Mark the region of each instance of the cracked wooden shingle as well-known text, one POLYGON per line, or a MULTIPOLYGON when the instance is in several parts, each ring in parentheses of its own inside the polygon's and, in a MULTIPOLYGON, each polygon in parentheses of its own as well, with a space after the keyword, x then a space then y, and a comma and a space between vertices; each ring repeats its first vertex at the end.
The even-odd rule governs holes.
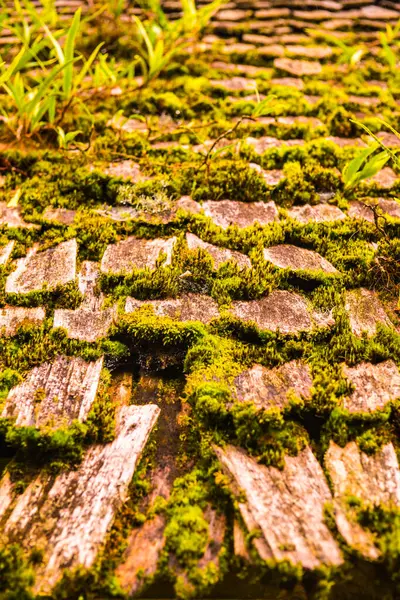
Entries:
POLYGON ((311 205, 307 204, 302 206, 296 206, 287 211, 290 217, 302 223, 317 222, 315 223, 326 222, 332 222, 345 219, 346 215, 338 207, 325 203, 321 203, 317 205, 311 205))
POLYGON ((17 228, 38 229, 39 225, 33 223, 29 223, 24 220, 21 214, 21 209, 18 207, 13 207, 7 206, 7 202, 0 202, 0 224, 5 225, 10 228, 17 228))
POLYGON ((391 359, 377 364, 363 362, 354 367, 343 366, 343 373, 355 387, 354 391, 348 396, 344 398, 343 403, 345 409, 352 413, 363 412, 372 412, 378 409, 383 409, 387 403, 400 397, 400 373, 395 363, 391 359))
POLYGON ((28 251, 26 257, 21 258, 16 261, 16 269, 7 277, 6 284, 6 293, 14 293, 19 294, 26 293, 48 289, 50 290, 69 283, 75 281, 76 274, 77 244, 76 240, 72 239, 61 243, 53 248, 40 252, 35 248, 28 251))
POLYGON ((209 201, 203 202, 202 207, 206 216, 211 217, 214 223, 224 229, 228 228, 231 224, 242 228, 251 226, 258 222, 261 225, 265 225, 275 221, 278 217, 278 211, 274 202, 255 202, 249 203, 230 200, 222 200, 218 201, 209 201))
POLYGON ((391 322, 375 292, 364 288, 354 289, 345 293, 345 308, 348 313, 350 322, 350 327, 353 333, 359 336, 364 332, 369 336, 375 335, 377 329, 377 325, 380 323, 389 327, 393 327, 393 323, 391 322))
POLYGON ((295 457, 286 456, 284 470, 259 464, 242 449, 229 445, 222 448, 216 447, 215 451, 223 467, 232 478, 232 490, 239 495, 238 501, 240 513, 249 532, 257 530, 262 534, 251 541, 262 560, 288 560, 294 564, 299 564, 308 569, 316 569, 323 565, 339 565, 344 562, 339 546, 324 522, 324 505, 332 500, 331 494, 321 467, 308 446, 295 457))
POLYGON ((54 315, 54 327, 61 327, 66 329, 68 337, 85 341, 92 342, 107 335, 108 331, 115 319, 117 314, 116 306, 103 309, 101 307, 104 298, 103 294, 99 292, 97 288, 100 276, 100 269, 98 264, 90 261, 83 261, 80 272, 78 276, 78 287, 83 296, 83 300, 80 306, 76 310, 66 309, 56 309, 54 315))
POLYGON ((251 368, 244 371, 237 376, 234 381, 235 393, 236 399, 240 402, 253 402, 257 408, 269 409, 275 407, 282 409, 289 403, 289 394, 294 394, 300 398, 310 399, 310 395, 312 384, 312 379, 309 367, 304 362, 294 360, 280 366, 270 369, 261 365, 255 365, 251 368))
POLYGON ((146 305, 152 307, 156 315, 162 317, 166 316, 183 322, 188 321, 199 321, 203 323, 209 323, 212 319, 220 317, 217 303, 210 297, 203 294, 197 294, 189 293, 176 299, 154 300, 139 300, 129 297, 127 298, 125 306, 125 312, 131 313, 146 305))
POLYGON ((53 428, 69 424, 75 419, 81 421, 85 420, 95 399, 99 382, 103 361, 103 357, 94 362, 87 362, 79 357, 58 356, 53 363, 46 362, 31 370, 27 375, 23 382, 10 390, 1 416, 10 418, 15 420, 15 425, 43 427, 48 426, 53 428))
POLYGON ((283 290, 275 290, 266 297, 259 300, 241 301, 236 301, 232 302, 231 313, 238 318, 246 322, 254 322, 259 328, 274 331, 278 330, 285 334, 296 333, 303 331, 311 330, 315 327, 320 326, 331 326, 334 322, 330 314, 319 313, 311 310, 305 298, 299 294, 283 290))
POLYGON ((363 502, 365 506, 373 506, 382 505, 388 507, 398 507, 400 503, 400 473, 397 457, 393 445, 388 443, 372 455, 368 455, 361 451, 355 442, 350 442, 343 448, 331 441, 325 456, 325 465, 333 486, 334 504, 334 513, 338 530, 348 544, 370 559, 378 559, 380 552, 375 544, 376 538, 367 530, 362 528, 357 520, 357 514, 348 501, 348 497, 355 497, 363 502))
POLYGON ((225 248, 216 246, 207 242, 205 242, 195 235, 191 233, 186 233, 186 239, 189 250, 195 250, 199 249, 204 250, 210 254, 213 260, 214 266, 217 270, 224 262, 231 260, 235 261, 241 268, 251 268, 251 262, 249 258, 242 253, 225 248))
POLYGON ((88 449, 80 466, 75 470, 62 473, 55 478, 43 475, 34 480, 23 493, 16 498, 4 527, 4 535, 10 540, 17 538, 23 540, 23 544, 29 548, 39 544, 43 551, 43 560, 36 570, 35 592, 41 594, 48 594, 61 577, 64 569, 80 566, 90 568, 95 560, 116 513, 127 497, 129 485, 142 452, 159 415, 159 408, 154 405, 140 406, 123 406, 117 414, 116 436, 113 442, 103 445, 95 445, 88 449))
POLYGON ((328 261, 318 253, 304 248, 287 244, 272 246, 264 249, 264 259, 270 262, 280 268, 288 268, 293 271, 322 271, 328 274, 337 274, 338 270, 328 261))
POLYGON ((5 245, 0 248, 0 265, 5 265, 8 261, 14 248, 15 242, 16 241, 12 240, 5 245))
POLYGON ((40 325, 45 320, 45 311, 43 307, 37 307, 29 308, 21 307, 7 306, 0 309, 0 335, 2 334, 6 336, 13 336, 17 332, 18 328, 25 324, 29 324, 40 325))
POLYGON ((176 241, 176 237, 165 239, 153 239, 149 240, 132 237, 128 238, 119 242, 107 246, 101 262, 101 273, 123 273, 128 274, 135 269, 142 269, 146 268, 155 269, 161 253, 166 255, 163 265, 169 265, 171 262, 173 248, 176 241))

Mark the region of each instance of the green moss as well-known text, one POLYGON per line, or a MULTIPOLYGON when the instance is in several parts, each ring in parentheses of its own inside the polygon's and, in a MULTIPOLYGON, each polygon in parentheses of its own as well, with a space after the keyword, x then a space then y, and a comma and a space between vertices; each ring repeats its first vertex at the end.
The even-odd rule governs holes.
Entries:
MULTIPOLYGON (((186 376, 177 462, 185 474, 176 480, 170 499, 156 501, 148 511, 143 507, 150 490, 148 471, 154 460, 154 437, 134 476, 129 499, 118 513, 104 548, 93 568, 68 570, 52 596, 59 599, 125 597, 114 575, 132 529, 158 513, 167 518, 166 548, 153 583, 166 580, 180 599, 209 595, 228 567, 251 583, 245 593, 253 594, 251 570, 260 585, 253 597, 261 597, 271 582, 277 597, 294 589, 314 599, 341 594, 331 586, 341 581, 339 572, 322 569, 311 574, 286 563, 262 564, 254 551, 254 564, 246 571, 233 556, 232 522, 235 503, 214 456, 213 444, 237 443, 263 464, 283 467, 285 457, 309 444, 320 461, 331 439, 342 445, 353 439, 365 453, 373 453, 391 440, 399 454, 399 410, 397 401, 371 415, 352 415, 343 409, 343 400, 353 389, 343 375, 342 366, 393 359, 400 366, 400 337, 396 330, 380 326, 372 338, 353 336, 345 308, 344 291, 362 286, 379 292, 392 307, 400 290, 398 224, 388 216, 381 228, 361 220, 301 224, 289 218, 286 208, 307 203, 316 204, 326 192, 330 203, 347 211, 348 201, 368 195, 396 198, 398 186, 387 192, 374 185, 361 185, 349 198, 344 197, 339 172, 359 150, 340 147, 320 136, 358 137, 363 131, 349 120, 361 108, 348 94, 380 97, 379 113, 398 129, 399 78, 377 59, 367 55, 356 68, 342 71, 327 63, 319 80, 304 78, 304 90, 271 85, 272 68, 254 75, 260 94, 275 93, 271 116, 312 116, 322 119, 323 127, 312 128, 308 124, 246 119, 233 133, 225 135, 232 146, 205 159, 190 147, 217 138, 233 128, 233 118, 251 114, 257 103, 225 89, 211 89, 209 79, 228 76, 210 64, 220 58, 220 48, 178 57, 163 76, 148 87, 132 93, 130 77, 118 78, 119 68, 131 65, 136 49, 130 26, 108 14, 95 21, 81 43, 84 53, 106 39, 109 58, 124 57, 123 64, 115 63, 121 96, 110 96, 111 81, 84 102, 95 117, 80 113, 77 103, 62 124, 65 130, 81 129, 89 145, 76 153, 44 150, 6 151, 0 158, 0 171, 5 180, 0 195, 7 202, 16 188, 22 190, 19 202, 24 217, 41 225, 33 230, 1 227, 1 245, 15 239, 13 258, 21 256, 37 241, 45 248, 76 236, 80 260, 100 261, 107 246, 131 236, 146 238, 179 236, 171 265, 101 277, 101 286, 108 306, 118 301, 121 313, 108 338, 92 345, 67 339, 64 331, 52 331, 51 314, 55 307, 77 308, 81 298, 75 285, 24 295, 5 295, 5 281, 11 267, 0 267, 1 305, 44 306, 48 317, 43 327, 22 327, 13 338, 0 337, 0 402, 31 368, 65 353, 93 360, 102 355, 111 367, 129 363, 135 369, 183 370, 186 376), (334 326, 294 336, 264 331, 224 313, 232 301, 262 298, 277 288, 303 293, 317 311, 333 311, 334 326), (285 410, 257 410, 252 403, 241 404, 235 400, 234 379, 239 372, 256 364, 271 368, 294 359, 306 361, 314 378, 310 399, 289 398, 285 410), (275 200, 280 209, 280 222, 241 229, 233 225, 224 230, 203 215, 173 214, 173 202, 185 193, 198 201, 228 199, 247 202, 275 200), (131 315, 121 315, 126 295, 144 300, 178 297, 187 292, 206 293, 216 300, 223 316, 206 325, 157 317, 148 305, 131 315), (278 269, 263 260, 263 248, 285 242, 319 252, 341 272, 336 278, 278 269), (207 251, 189 251, 183 239, 188 230, 207 242, 249 255, 253 268, 242 270, 231 261, 216 270, 207 251), (209 537, 206 510, 211 505, 226 514, 228 533, 218 558, 220 564, 199 568, 209 537), (137 162, 148 180, 135 183, 103 174, 107 163, 128 159, 137 162), (283 145, 258 155, 244 138, 269 135, 285 140, 302 138, 303 145, 283 145), (72 227, 43 221, 43 210, 48 206, 78 210, 72 227), (94 212, 105 206, 128 206, 146 214, 120 223, 94 212), (122 131, 108 125, 118 111, 145 124, 148 131, 122 131), (247 166, 253 161, 265 169, 284 169, 284 180, 276 187, 268 186, 261 175, 247 166), (371 78, 388 82, 390 91, 366 84, 371 78), (170 149, 151 146, 161 141, 172 141, 170 149), (161 212, 172 219, 167 223, 152 217, 161 212), (317 102, 308 101, 307 93, 321 96, 317 102)), ((41 432, 31 428, 16 428, 6 419, 0 423, 3 454, 17 453, 8 467, 20 492, 39 467, 55 472, 78 463, 89 444, 109 442, 114 435, 115 413, 105 373, 87 422, 53 432, 41 432)), ((378 535, 383 552, 382 571, 398 584, 398 514, 381 509, 362 514, 363 523, 378 535)), ((30 585, 29 562, 13 547, 7 555, 0 551, 0 571, 5 564, 6 598, 24 598, 30 585)), ((362 120, 375 132, 382 129, 374 108, 364 107, 362 120)), ((273 65, 255 52, 234 54, 243 64, 273 65)), ((57 143, 53 133, 43 132, 43 142, 52 148, 57 143)), ((350 568, 349 549, 345 547, 346 571, 350 568)), ((239 35, 247 30, 246 23, 238 28, 239 35)), ((312 42, 326 38, 317 32, 312 42)))
POLYGON ((285 164, 283 172, 285 178, 275 186, 270 196, 279 204, 284 207, 290 207, 294 204, 307 204, 305 203, 317 204, 319 197, 319 192, 333 192, 341 188, 340 180, 337 174, 333 171, 323 168, 315 161, 309 161, 303 166, 298 162, 289 162, 285 164))
POLYGON ((46 306, 50 309, 63 308, 76 309, 81 302, 83 297, 79 290, 76 282, 71 282, 61 285, 57 285, 55 288, 49 289, 44 288, 44 291, 38 291, 22 294, 10 293, 6 294, 5 300, 8 304, 27 307, 46 306))
POLYGON ((8 544, 7 546, 3 545, 0 546, 0 598, 3 600, 33 600, 34 596, 31 588, 34 582, 34 571, 33 564, 31 564, 20 546, 16 544, 8 544))
POLYGON ((332 136, 347 137, 358 137, 362 130, 355 124, 351 120, 353 115, 342 107, 340 107, 335 109, 328 119, 327 122, 327 126, 332 136))
POLYGON ((208 540, 208 524, 204 517, 201 509, 198 505, 192 506, 184 506, 171 517, 165 529, 166 543, 166 548, 175 554, 179 563, 185 566, 189 566, 203 556, 208 540))
MULTIPOLYGON (((1 442, 16 452, 14 461, 7 466, 14 477, 21 478, 22 474, 30 469, 43 467, 53 473, 76 466, 80 462, 87 447, 94 443, 106 443, 113 440, 115 433, 115 407, 108 393, 108 389, 110 382, 110 376, 107 371, 103 370, 96 399, 91 408, 87 420, 83 423, 74 420, 69 426, 52 429, 45 428, 41 429, 30 426, 15 426, 12 419, 0 418, 0 436, 1 442)), ((41 402, 44 391, 38 390, 41 395, 37 400, 41 402)))
POLYGON ((191 195, 194 200, 205 200, 232 199, 247 202, 253 201, 255 197, 266 195, 267 187, 263 179, 255 170, 250 168, 247 163, 240 161, 233 165, 230 161, 225 161, 221 160, 212 161, 207 172, 203 169, 193 168, 188 169, 182 174, 182 178, 179 182, 179 190, 182 195, 191 195))

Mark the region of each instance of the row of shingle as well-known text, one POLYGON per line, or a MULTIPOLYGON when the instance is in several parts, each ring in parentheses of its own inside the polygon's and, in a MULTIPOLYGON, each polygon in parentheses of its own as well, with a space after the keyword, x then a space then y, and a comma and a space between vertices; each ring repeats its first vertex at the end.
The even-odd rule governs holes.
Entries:
MULTIPOLYGON (((34 547, 40 547, 42 559, 35 569, 35 592, 47 597, 66 569, 77 567, 91 568, 111 526, 116 513, 128 497, 128 488, 146 442, 157 420, 160 410, 155 404, 143 406, 127 406, 117 407, 115 439, 109 444, 92 446, 86 452, 78 469, 63 472, 56 477, 44 472, 34 479, 22 493, 18 493, 7 472, 0 481, 0 524, 3 539, 11 543, 17 539, 29 552, 34 547)), ((51 413, 60 423, 58 406, 77 405, 74 394, 81 400, 83 394, 93 396, 87 391, 89 366, 86 370, 86 380, 82 380, 82 360, 60 357, 53 366, 47 365, 39 367, 36 374, 37 382, 47 369, 48 379, 43 378, 44 386, 52 377, 59 385, 51 384, 51 390, 56 396, 49 395, 41 404, 32 407, 31 412, 43 416, 42 403, 52 410, 47 413, 48 425, 52 426, 51 413)), ((91 371, 99 372, 99 363, 94 363, 91 371)), ((25 393, 31 379, 29 375, 25 387, 25 393)), ((70 422, 70 415, 67 411, 68 418, 62 424, 70 422)), ((46 386, 45 394, 50 390, 46 386)))
MULTIPOLYGON (((78 287, 84 297, 79 309, 56 309, 54 325, 66 327, 72 337, 93 341, 106 334, 116 315, 116 308, 101 309, 103 296, 98 290, 99 273, 129 275, 135 269, 157 269, 160 253, 164 255, 164 266, 170 265, 176 238, 148 240, 130 237, 107 247, 100 265, 84 261, 77 278, 76 273, 77 247, 76 240, 65 241, 53 248, 40 252, 33 248, 24 258, 16 260, 16 269, 7 277, 5 291, 9 294, 23 294, 55 289, 77 281, 78 287)), ((294 292, 276 291, 259 301, 233 302, 234 315, 247 321, 255 321, 261 329, 279 329, 286 334, 309 329, 316 325, 332 324, 331 318, 309 310, 306 300, 294 292)), ((294 273, 323 274, 334 277, 341 277, 340 272, 317 252, 287 244, 264 248, 263 259, 279 269, 288 269, 294 273)), ((365 330, 369 335, 375 331, 375 322, 390 324, 373 293, 366 291, 348 293, 347 302, 352 318, 351 325, 354 332, 358 334, 365 330), (363 310, 369 304, 369 313, 363 310)), ((197 320, 208 322, 219 313, 211 298, 203 298, 204 308, 208 302, 208 310, 197 310, 191 306, 195 297, 188 295, 185 300, 152 301, 157 312, 171 316, 175 312, 186 315, 185 320, 197 320)), ((251 268, 252 263, 246 255, 205 242, 193 234, 187 232, 186 239, 189 250, 204 251, 210 255, 215 269, 231 259, 241 268, 251 268)), ((7 335, 14 334, 17 326, 25 319, 41 322, 44 318, 43 308, 24 309, 19 307, 8 307, 2 311, 1 321, 7 335)), ((127 302, 126 308, 128 312, 140 302, 131 300, 127 302)), ((190 284, 191 274, 187 272, 181 275, 190 284)))
MULTIPOLYGON (((216 449, 217 455, 230 478, 233 492, 238 495, 238 507, 248 532, 257 530, 260 534, 247 543, 265 560, 287 560, 311 570, 324 566, 341 566, 345 559, 337 541, 327 525, 325 510, 330 507, 338 530, 350 549, 370 560, 377 560, 381 555, 376 538, 359 524, 356 511, 347 500, 351 497, 371 508, 381 505, 391 507, 400 507, 400 473, 397 458, 392 444, 388 444, 373 455, 365 455, 353 441, 342 448, 331 442, 324 461, 333 489, 331 493, 321 466, 308 446, 296 456, 286 456, 284 470, 263 466, 241 449, 231 446, 216 449)), ((250 561, 239 530, 234 535, 235 550, 250 561)))
MULTIPOLYGON (((325 508, 330 503, 339 532, 349 546, 369 559, 379 559, 380 552, 372 535, 360 527, 346 497, 356 497, 367 505, 399 506, 400 502, 400 474, 396 456, 392 445, 388 444, 372 456, 363 454, 353 441, 343 449, 331 442, 324 461, 334 490, 331 494, 320 465, 309 448, 303 449, 297 457, 285 457, 284 470, 262 466, 240 449, 230 446, 215 449, 223 467, 232 479, 234 493, 240 491, 239 509, 247 530, 259 529, 260 535, 250 540, 262 559, 288 560, 307 569, 315 569, 322 565, 341 565, 344 559, 338 544, 325 522, 325 508)), ((7 474, 1 481, 0 521, 5 535, 10 541, 18 537, 33 546, 40 540, 44 556, 37 573, 36 590, 47 594, 60 577, 64 568, 78 565, 91 566, 111 524, 116 510, 123 500, 141 452, 159 413, 154 405, 124 407, 118 411, 116 439, 111 444, 90 448, 77 471, 66 472, 54 479, 45 474, 32 482, 22 495, 17 496, 7 474), (52 529, 42 536, 50 519, 52 529), (42 508, 38 516, 36 508, 39 501, 42 508)), ((25 424, 51 426, 70 423, 73 417, 79 417, 79 401, 87 414, 98 383, 102 360, 92 364, 60 356, 52 365, 46 364, 36 368, 10 396, 26 409, 30 386, 30 421, 25 410, 25 424), (61 404, 64 414, 58 409, 61 404)), ((309 394, 310 377, 306 367, 298 363, 290 363, 269 372, 262 367, 253 367, 251 383, 247 370, 235 382, 239 400, 260 399, 260 388, 274 401, 267 406, 276 405, 274 394, 282 395, 282 388, 299 390, 300 379, 304 398, 309 394)), ((155 533, 156 562, 163 545, 164 522, 156 528, 146 527, 155 533)), ((386 380, 394 375, 384 362, 380 376, 386 380)), ((239 532, 235 531, 235 552, 243 555, 238 543, 239 532)), ((251 559, 245 550, 244 558, 251 559)))

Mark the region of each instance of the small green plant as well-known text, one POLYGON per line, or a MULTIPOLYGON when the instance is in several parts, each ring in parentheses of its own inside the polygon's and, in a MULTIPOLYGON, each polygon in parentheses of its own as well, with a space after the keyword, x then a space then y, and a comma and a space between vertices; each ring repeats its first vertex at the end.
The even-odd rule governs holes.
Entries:
POLYGON ((45 123, 50 124, 54 124, 56 113, 56 102, 58 86, 56 81, 59 74, 64 68, 64 65, 53 68, 42 80, 38 85, 31 87, 24 76, 19 72, 12 76, 7 78, 5 82, 0 82, 0 84, 6 92, 11 100, 11 110, 2 109, 2 114, 1 119, 17 140, 19 140, 26 136, 30 136, 36 133, 42 128, 45 123))
POLYGON ((337 46, 341 52, 340 51, 339 63, 346 64, 353 69, 357 64, 359 64, 366 52, 366 49, 362 46, 353 46, 346 44, 343 40, 339 39, 334 36, 325 36, 326 40, 337 46))
POLYGON ((97 45, 87 60, 76 52, 76 40, 81 28, 81 8, 76 11, 69 26, 64 30, 52 31, 39 12, 28 4, 30 20, 35 25, 26 25, 17 36, 21 40, 22 47, 16 56, 8 66, 3 60, 0 64, 0 85, 8 96, 8 101, 2 109, 1 119, 7 128, 17 140, 37 134, 45 127, 56 128, 63 120, 65 114, 75 100, 80 101, 78 93, 81 89, 85 78, 96 59, 102 44, 97 45), (44 62, 38 58, 38 53, 46 49, 50 57, 44 62), (30 75, 28 67, 36 67, 35 79, 30 75), (83 63, 78 73, 74 66, 79 60, 83 63), (63 44, 58 40, 64 35, 63 44))
POLYGON ((103 88, 109 86, 115 86, 120 81, 125 78, 130 81, 134 81, 136 63, 133 61, 126 65, 122 65, 117 63, 114 57, 109 57, 108 53, 99 53, 91 71, 92 81, 94 89, 103 88))
POLYGON ((359 183, 377 174, 385 166, 391 155, 385 150, 376 153, 380 146, 375 141, 375 143, 364 149, 352 160, 345 166, 342 172, 342 176, 345 187, 345 191, 353 190, 359 183))
MULTIPOLYGON (((397 167, 400 168, 400 160, 394 151, 392 150, 383 143, 381 139, 376 136, 366 125, 354 119, 353 122, 360 126, 374 141, 377 144, 382 148, 382 150, 386 151, 397 167)), ((388 123, 381 119, 378 119, 384 128, 389 129, 400 141, 400 133, 395 129, 388 123)))
POLYGON ((68 150, 71 144, 80 133, 82 133, 81 130, 66 132, 60 127, 57 127, 57 136, 59 148, 63 150, 68 150))
POLYGON ((214 14, 226 0, 214 0, 206 6, 199 9, 196 7, 195 0, 181 0, 183 15, 179 20, 170 21, 162 9, 159 0, 152 0, 149 6, 152 16, 144 21, 133 15, 136 27, 139 45, 137 58, 142 68, 145 84, 157 77, 165 68, 169 66, 174 58, 179 52, 193 43, 214 14))
POLYGON ((397 24, 393 27, 389 24, 386 25, 385 31, 379 32, 378 35, 381 46, 380 56, 382 57, 392 71, 395 71, 397 64, 398 58, 397 54, 393 48, 397 38, 400 32, 400 19, 397 24))
MULTIPOLYGON (((400 167, 400 161, 395 152, 389 148, 364 124, 357 120, 350 120, 355 124, 363 129, 374 142, 362 151, 349 163, 344 168, 342 172, 342 178, 345 185, 345 191, 353 190, 360 182, 373 176, 380 172, 388 162, 391 159, 397 167, 400 167), (381 152, 377 152, 380 148, 381 152)), ((396 137, 400 139, 400 134, 389 124, 382 120, 380 120, 383 126, 391 131, 396 137)))
POLYGON ((93 51, 87 60, 76 54, 76 40, 80 30, 81 20, 81 8, 78 8, 67 31, 64 46, 60 44, 56 37, 47 25, 43 21, 39 20, 50 44, 54 51, 57 61, 62 68, 60 72, 62 79, 61 86, 57 93, 63 100, 70 101, 77 91, 90 69, 104 43, 100 43, 93 51), (74 63, 81 60, 83 61, 82 67, 78 73, 74 72, 74 63))

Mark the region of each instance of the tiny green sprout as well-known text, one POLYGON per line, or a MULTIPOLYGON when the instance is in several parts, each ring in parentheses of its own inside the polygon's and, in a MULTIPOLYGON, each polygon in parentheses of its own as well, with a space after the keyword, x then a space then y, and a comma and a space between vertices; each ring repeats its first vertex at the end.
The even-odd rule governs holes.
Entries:
POLYGON ((192 45, 213 16, 226 0, 214 0, 205 6, 198 9, 194 0, 181 0, 183 16, 179 20, 170 21, 162 9, 160 0, 153 0, 148 4, 153 16, 143 21, 133 14, 138 40, 138 52, 134 58, 140 63, 144 77, 144 84, 148 83, 154 79, 171 64, 176 55, 182 50, 192 45))
POLYGON ((343 40, 339 39, 334 36, 326 35, 325 38, 330 42, 337 46, 341 51, 339 61, 340 63, 349 65, 351 67, 355 67, 361 60, 365 54, 366 50, 364 46, 351 46, 343 42, 343 40))
POLYGON ((82 132, 81 130, 71 131, 66 133, 61 127, 57 127, 57 137, 59 148, 67 151, 72 141, 82 132))
MULTIPOLYGON (((375 135, 365 124, 355 119, 351 119, 351 123, 352 122, 362 128, 369 136, 373 141, 381 147, 381 149, 387 152, 394 163, 400 169, 400 160, 394 151, 385 145, 382 140, 375 135)), ((382 119, 378 119, 384 128, 389 129, 400 141, 400 133, 389 124, 382 119)))
POLYGON ((386 30, 378 33, 378 36, 381 46, 380 56, 383 58, 391 70, 391 71, 395 71, 397 64, 398 60, 398 56, 393 47, 399 34, 400 30, 400 19, 397 24, 393 27, 389 24, 386 25, 386 30))
POLYGON ((398 35, 400 30, 400 20, 394 28, 389 24, 386 25, 386 30, 378 33, 378 36, 381 46, 380 56, 383 58, 391 70, 392 72, 396 69, 398 58, 397 54, 394 49, 393 46, 398 35))
POLYGON ((389 153, 385 149, 379 152, 375 152, 379 149, 379 144, 374 143, 363 150, 351 161, 343 168, 342 176, 346 191, 352 190, 362 181, 367 179, 377 174, 385 165, 388 161, 390 157, 389 153))
POLYGON ((284 102, 276 102, 276 96, 272 94, 267 96, 261 101, 259 94, 257 86, 255 90, 257 98, 257 103, 251 114, 252 119, 256 119, 259 117, 267 116, 273 112, 276 114, 280 109, 284 107, 284 102))

